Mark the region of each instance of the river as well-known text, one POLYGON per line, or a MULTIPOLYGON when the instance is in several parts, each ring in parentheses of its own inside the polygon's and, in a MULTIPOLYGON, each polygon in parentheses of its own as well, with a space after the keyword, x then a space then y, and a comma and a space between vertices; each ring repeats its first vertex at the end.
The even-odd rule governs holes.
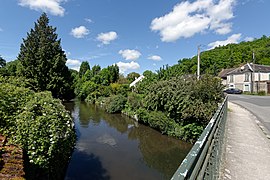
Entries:
POLYGON ((170 179, 180 164, 191 148, 191 144, 163 135, 155 130, 139 123, 121 114, 108 114, 101 108, 97 106, 87 104, 83 102, 71 102, 64 105, 70 110, 74 119, 76 131, 78 137, 74 151, 67 169, 65 180, 71 180, 75 179, 82 180, 130 180, 147 180, 170 179))

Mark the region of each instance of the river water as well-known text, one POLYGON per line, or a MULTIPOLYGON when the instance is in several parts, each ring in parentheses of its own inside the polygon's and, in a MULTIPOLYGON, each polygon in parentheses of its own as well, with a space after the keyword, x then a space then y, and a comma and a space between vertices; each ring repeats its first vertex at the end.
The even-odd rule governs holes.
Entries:
POLYGON ((82 102, 65 103, 65 106, 71 111, 75 122, 76 132, 78 137, 74 151, 67 169, 65 180, 71 180, 75 179, 82 180, 133 180, 170 179, 180 164, 191 148, 191 144, 163 135, 155 130, 144 125, 139 124, 135 121, 121 114, 108 114, 101 108, 94 105, 90 105, 82 102))

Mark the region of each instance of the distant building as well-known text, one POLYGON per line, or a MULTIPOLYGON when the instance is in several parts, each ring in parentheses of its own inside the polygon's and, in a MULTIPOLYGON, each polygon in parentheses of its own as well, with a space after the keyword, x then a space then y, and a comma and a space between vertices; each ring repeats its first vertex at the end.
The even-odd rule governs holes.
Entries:
POLYGON ((130 87, 135 87, 138 82, 142 81, 145 77, 146 76, 141 75, 141 76, 135 79, 130 85, 130 87))
POLYGON ((270 94, 270 66, 248 63, 246 64, 241 66, 237 68, 229 69, 221 71, 220 76, 223 80, 223 84, 228 88, 237 88, 243 90, 243 92, 255 92, 264 91, 269 94, 270 94))
POLYGON ((220 72, 218 76, 222 79, 222 84, 226 86, 227 84, 227 73, 228 73, 236 69, 237 68, 230 68, 228 69, 222 69, 222 71, 220 72))

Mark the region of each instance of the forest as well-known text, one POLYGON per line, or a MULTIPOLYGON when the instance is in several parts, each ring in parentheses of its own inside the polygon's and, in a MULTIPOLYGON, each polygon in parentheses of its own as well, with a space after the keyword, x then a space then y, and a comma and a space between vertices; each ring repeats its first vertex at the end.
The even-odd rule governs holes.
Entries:
MULTIPOLYGON (((197 62, 197 56, 181 59, 173 66, 165 65, 155 72, 147 70, 143 73, 144 79, 131 88, 129 84, 141 75, 133 71, 125 76, 119 73, 119 68, 115 63, 103 68, 97 64, 91 67, 88 61, 82 62, 79 72, 69 69, 66 65, 67 58, 61 46, 61 42, 56 33, 56 28, 49 25, 49 18, 43 13, 23 41, 16 60, 7 62, 0 56, 0 133, 10 137, 11 141, 21 146, 26 153, 29 166, 35 175, 45 171, 45 177, 53 177, 56 170, 55 166, 62 167, 68 160, 76 139, 73 121, 69 113, 60 102, 76 99, 104 107, 108 113, 123 113, 167 135, 193 143, 200 135, 204 128, 223 99, 223 86, 220 79, 217 75, 222 69, 236 67, 247 62, 252 62, 258 64, 270 65, 270 37, 263 36, 251 42, 242 42, 238 44, 230 44, 201 52, 201 76, 198 80, 196 76, 197 62), (253 52, 255 56, 254 61, 252 56, 253 52)), ((54 177, 56 179, 61 177, 54 177)))

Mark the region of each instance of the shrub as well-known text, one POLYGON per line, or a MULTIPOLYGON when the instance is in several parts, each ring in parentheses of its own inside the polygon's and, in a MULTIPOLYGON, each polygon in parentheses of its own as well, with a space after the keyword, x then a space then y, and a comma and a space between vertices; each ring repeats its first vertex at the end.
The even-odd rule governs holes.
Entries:
POLYGON ((112 113, 117 113, 121 112, 121 110, 125 108, 125 105, 127 101, 127 98, 120 94, 121 95, 117 95, 107 98, 107 99, 105 103, 105 108, 107 112, 112 113))
POLYGON ((131 109, 132 110, 136 110, 140 108, 141 107, 143 107, 142 100, 142 99, 141 95, 140 95, 136 93, 132 92, 128 95, 127 102, 127 107, 131 109))
MULTIPOLYGON (((53 177, 57 176, 59 169, 63 170, 69 158, 70 154, 75 142, 75 134, 73 121, 68 111, 67 112, 59 100, 53 98, 50 92, 45 92, 35 93, 27 88, 19 87, 6 83, 2 83, 0 86, 0 117, 1 121, 0 126, 0 132, 10 137, 13 143, 19 144, 26 153, 29 160, 30 166, 35 167, 38 169, 42 169, 53 177)), ((34 172, 34 169, 30 170, 34 172)))
POLYGON ((158 111, 147 111, 147 110, 143 108, 139 108, 137 111, 138 119, 144 123, 149 125, 149 126, 158 130, 162 132, 163 133, 167 133, 168 135, 168 132, 173 130, 174 128, 174 124, 175 124, 174 120, 166 116, 166 114, 162 112, 158 111))
POLYGON ((265 96, 266 94, 266 92, 264 91, 259 91, 258 94, 260 96, 265 96))

